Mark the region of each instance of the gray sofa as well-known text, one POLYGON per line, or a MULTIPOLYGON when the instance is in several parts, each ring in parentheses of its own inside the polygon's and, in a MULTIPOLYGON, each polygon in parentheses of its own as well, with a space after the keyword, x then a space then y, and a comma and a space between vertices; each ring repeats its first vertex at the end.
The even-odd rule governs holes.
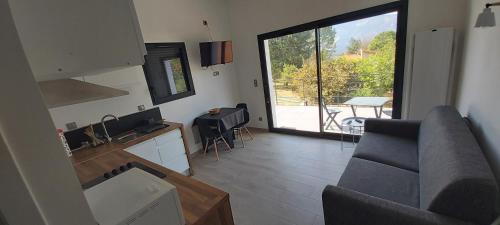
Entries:
POLYGON ((498 192, 498 188, 491 170, 475 138, 461 116, 453 107, 436 107, 422 122, 413 121, 369 119, 365 124, 365 133, 356 148, 354 154, 340 180, 337 186, 326 186, 322 195, 325 221, 326 225, 456 225, 475 224, 482 225, 491 224, 497 215, 496 211, 498 192))

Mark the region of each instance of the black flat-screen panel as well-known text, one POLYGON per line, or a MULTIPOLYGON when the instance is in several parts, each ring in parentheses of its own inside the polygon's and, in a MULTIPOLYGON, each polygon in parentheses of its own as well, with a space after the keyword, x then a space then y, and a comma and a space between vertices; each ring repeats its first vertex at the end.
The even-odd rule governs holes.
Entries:
POLYGON ((233 61, 232 41, 219 41, 215 42, 204 42, 200 43, 201 67, 207 67, 212 65, 223 64, 229 63, 233 61))

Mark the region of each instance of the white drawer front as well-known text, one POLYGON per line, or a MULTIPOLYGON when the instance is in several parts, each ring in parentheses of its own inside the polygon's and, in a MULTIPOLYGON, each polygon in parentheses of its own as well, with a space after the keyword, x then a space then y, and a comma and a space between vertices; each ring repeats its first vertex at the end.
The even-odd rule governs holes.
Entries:
POLYGON ((161 135, 154 138, 159 146, 160 145, 166 144, 172 141, 182 137, 181 133, 179 129, 176 129, 172 131, 161 135))
POLYGON ((175 171, 179 173, 183 173, 187 170, 189 169, 189 164, 186 155, 181 155, 171 160, 165 161, 164 160, 163 166, 170 169, 175 171))
POLYGON ((153 140, 149 140, 130 147, 124 150, 131 153, 137 156, 157 164, 161 165, 162 163, 156 144, 157 143, 153 140))
POLYGON ((185 149, 183 141, 183 139, 179 137, 180 138, 175 139, 163 144, 157 146, 162 160, 164 161, 168 161, 181 155, 185 155, 185 149))

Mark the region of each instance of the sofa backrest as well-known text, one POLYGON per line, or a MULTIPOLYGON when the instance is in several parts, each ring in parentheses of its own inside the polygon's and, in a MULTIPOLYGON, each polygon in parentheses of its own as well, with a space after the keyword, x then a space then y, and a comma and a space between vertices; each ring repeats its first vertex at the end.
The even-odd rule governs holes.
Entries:
POLYGON ((420 197, 420 208, 478 224, 489 224, 494 220, 496 201, 498 194, 498 188, 491 170, 475 138, 456 109, 446 106, 440 106, 432 110, 422 122, 419 134, 420 197))

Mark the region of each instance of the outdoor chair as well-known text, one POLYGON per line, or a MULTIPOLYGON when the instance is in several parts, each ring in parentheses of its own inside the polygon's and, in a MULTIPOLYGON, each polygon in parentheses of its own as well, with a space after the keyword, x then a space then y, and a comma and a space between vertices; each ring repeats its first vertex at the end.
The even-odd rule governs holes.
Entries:
POLYGON ((333 108, 333 109, 328 108, 323 99, 321 102, 322 106, 322 108, 326 111, 328 119, 327 117, 326 121, 322 124, 324 125, 326 130, 331 129, 332 129, 331 127, 332 123, 336 123, 334 124, 340 129, 342 129, 342 127, 335 119, 342 111, 338 109, 333 108))

